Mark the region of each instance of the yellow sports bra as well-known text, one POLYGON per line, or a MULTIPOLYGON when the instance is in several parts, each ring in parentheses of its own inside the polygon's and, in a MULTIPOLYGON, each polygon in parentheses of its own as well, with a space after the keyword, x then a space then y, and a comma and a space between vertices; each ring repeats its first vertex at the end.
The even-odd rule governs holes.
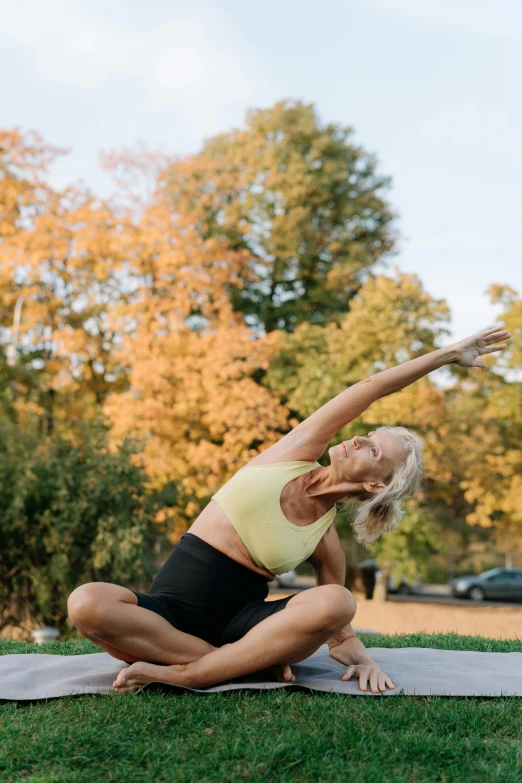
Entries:
POLYGON ((334 520, 336 511, 335 505, 311 525, 298 526, 288 521, 283 514, 280 503, 280 495, 285 485, 294 479, 321 466, 316 462, 293 461, 268 465, 244 466, 212 497, 222 509, 242 540, 256 565, 263 567, 275 574, 281 574, 289 571, 304 561, 312 554, 320 540, 334 520))

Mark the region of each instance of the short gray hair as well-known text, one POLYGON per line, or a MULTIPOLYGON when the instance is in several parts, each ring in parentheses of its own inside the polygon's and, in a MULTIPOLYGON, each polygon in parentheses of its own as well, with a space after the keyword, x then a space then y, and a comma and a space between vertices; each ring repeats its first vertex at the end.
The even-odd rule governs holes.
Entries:
MULTIPOLYGON (((392 473, 388 478, 385 488, 372 497, 361 502, 357 509, 353 523, 356 539, 361 545, 366 546, 374 542, 385 533, 396 529, 405 512, 401 507, 401 500, 413 495, 417 488, 422 477, 424 468, 422 458, 423 440, 413 432, 404 427, 395 427, 383 426, 376 429, 375 432, 386 431, 400 438, 406 451, 406 458, 392 473)), ((343 509, 354 505, 354 498, 348 498, 337 503, 338 508, 343 509)))

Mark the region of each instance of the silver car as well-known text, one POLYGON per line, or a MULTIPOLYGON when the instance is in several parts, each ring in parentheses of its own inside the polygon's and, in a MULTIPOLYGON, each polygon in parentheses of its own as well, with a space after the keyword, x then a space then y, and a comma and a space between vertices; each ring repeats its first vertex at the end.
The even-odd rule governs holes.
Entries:
POLYGON ((463 598, 469 598, 476 601, 482 601, 486 599, 501 599, 507 601, 513 601, 522 600, 522 569, 512 569, 494 568, 475 576, 465 576, 452 580, 451 585, 452 596, 463 598))

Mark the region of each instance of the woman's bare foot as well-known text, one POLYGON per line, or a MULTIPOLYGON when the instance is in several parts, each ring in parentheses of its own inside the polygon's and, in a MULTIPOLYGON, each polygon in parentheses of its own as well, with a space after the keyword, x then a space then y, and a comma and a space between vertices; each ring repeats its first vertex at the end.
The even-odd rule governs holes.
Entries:
POLYGON ((135 692, 141 689, 150 682, 162 682, 190 687, 194 687, 185 682, 184 672, 187 664, 182 664, 166 666, 153 664, 140 661, 133 664, 121 670, 113 684, 116 691, 120 693, 135 692))
MULTIPOLYGON (((196 678, 191 675, 190 664, 181 664, 166 666, 142 662, 137 662, 121 670, 113 684, 114 689, 119 693, 135 692, 140 690, 150 682, 162 682, 192 688, 199 687, 196 678)), ((295 681, 295 677, 292 673, 289 665, 273 665, 255 674, 269 680, 286 683, 291 683, 295 681)))

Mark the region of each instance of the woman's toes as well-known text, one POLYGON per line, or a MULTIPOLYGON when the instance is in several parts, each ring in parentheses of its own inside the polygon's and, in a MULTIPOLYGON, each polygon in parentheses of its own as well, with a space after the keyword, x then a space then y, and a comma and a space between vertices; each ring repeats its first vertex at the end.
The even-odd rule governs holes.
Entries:
POLYGON ((134 691, 146 684, 146 677, 144 680, 144 675, 147 665, 145 662, 137 662, 121 670, 113 684, 113 686, 117 691, 121 693, 123 692, 134 691))
POLYGON ((295 682, 295 677, 293 674, 289 665, 285 665, 283 668, 283 677, 284 681, 292 683, 293 682, 295 682))
POLYGON ((132 666, 129 667, 121 670, 117 676, 116 680, 114 682, 114 687, 119 687, 123 686, 126 682, 127 678, 127 674, 132 667, 132 666))
POLYGON ((291 683, 295 682, 295 677, 292 673, 291 669, 289 665, 274 665, 269 667, 268 667, 260 672, 266 679, 284 683, 291 683))
POLYGON ((277 681, 281 682, 290 683, 295 682, 295 677, 292 673, 291 669, 289 665, 282 665, 277 667, 277 674, 278 672, 277 681))

